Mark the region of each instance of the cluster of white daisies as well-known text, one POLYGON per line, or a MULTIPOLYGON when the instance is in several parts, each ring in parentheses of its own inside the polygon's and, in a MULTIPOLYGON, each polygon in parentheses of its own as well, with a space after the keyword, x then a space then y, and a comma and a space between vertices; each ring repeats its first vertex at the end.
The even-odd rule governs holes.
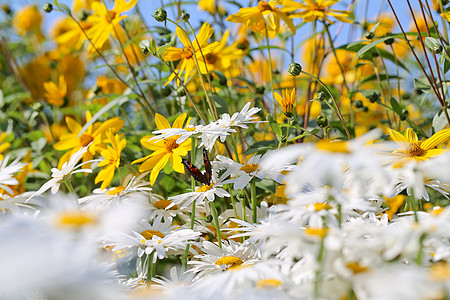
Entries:
MULTIPOLYGON (((450 179, 450 156, 446 154, 421 162, 413 160, 394 165, 388 156, 390 144, 370 143, 379 137, 379 133, 372 132, 362 137, 348 142, 321 141, 314 144, 296 144, 251 157, 245 165, 223 156, 212 158, 211 185, 165 199, 153 193, 145 173, 138 176, 127 175, 120 187, 94 191, 91 195, 81 198, 74 194, 57 194, 61 184, 76 172, 90 172, 91 168, 77 164, 86 148, 81 149, 60 169, 52 169, 53 177, 36 192, 29 192, 0 201, 0 299, 379 299, 443 299, 450 296, 450 209, 444 206, 431 208, 427 211, 416 211, 419 199, 428 200, 430 187, 447 198, 450 179), (402 214, 388 214, 385 200, 399 197, 412 209, 402 214), (270 195, 271 205, 256 198, 256 187, 261 195, 265 186, 279 187, 276 197, 270 195), (48 188, 56 195, 44 196, 48 188)), ((208 148, 211 141, 229 135, 231 127, 253 122, 257 109, 247 107, 230 118, 226 126, 222 120, 184 132, 165 130, 158 138, 180 135, 185 139, 195 134, 208 148), (221 128, 215 136, 214 127, 221 128)), ((10 162, 5 158, 0 164, 0 189, 16 183, 13 177, 23 166, 18 160, 10 162)))

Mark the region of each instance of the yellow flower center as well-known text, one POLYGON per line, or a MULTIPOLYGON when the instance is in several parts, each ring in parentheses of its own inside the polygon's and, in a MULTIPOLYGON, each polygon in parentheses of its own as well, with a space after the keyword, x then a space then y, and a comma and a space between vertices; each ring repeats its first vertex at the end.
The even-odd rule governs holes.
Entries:
POLYGON ((259 1, 258 5, 257 6, 258 9, 261 14, 264 11, 268 11, 266 10, 272 11, 272 8, 267 1, 259 1))
POLYGON ((412 157, 422 157, 426 155, 428 151, 422 148, 421 148, 419 143, 412 143, 407 147, 406 152, 405 152, 407 156, 412 157))
POLYGON ((317 236, 323 239, 327 234, 328 232, 328 228, 307 228, 304 230, 306 234, 313 236, 317 236))
POLYGON ((196 127, 191 125, 187 125, 185 128, 186 131, 195 131, 196 129, 196 127))
POLYGON ((310 10, 313 11, 318 11, 323 12, 325 11, 325 7, 323 5, 316 3, 315 2, 310 10))
POLYGON ((176 138, 170 137, 172 138, 166 138, 168 139, 164 140, 165 147, 167 151, 167 152, 172 153, 174 149, 178 148, 179 146, 176 141, 178 139, 176 138))
POLYGON ((125 187, 119 186, 117 187, 116 187, 113 189, 109 191, 108 191, 107 195, 117 195, 124 190, 125 190, 125 187))
POLYGON ((332 205, 331 207, 328 203, 316 203, 314 204, 308 205, 308 207, 314 207, 315 212, 316 211, 327 210, 332 209, 332 205))
POLYGON ((181 56, 186 59, 190 59, 193 55, 193 52, 191 47, 189 46, 187 47, 185 47, 182 51, 181 56))
POLYGON ((231 256, 227 256, 229 257, 223 257, 218 259, 215 264, 220 266, 221 265, 225 265, 230 266, 226 269, 228 270, 236 268, 237 268, 244 263, 243 262, 239 257, 231 256))
POLYGON ((366 267, 362 266, 357 262, 350 262, 346 264, 346 267, 352 271, 355 274, 361 273, 366 271, 369 269, 366 267))
MULTIPOLYGON (((168 200, 159 200, 153 204, 153 206, 159 209, 165 209, 168 205, 172 204, 172 201, 168 200)), ((178 206, 176 205, 173 206, 168 209, 170 210, 174 210, 178 209, 178 206)))
POLYGON ((150 240, 154 237, 152 236, 157 236, 161 238, 163 238, 166 236, 159 231, 150 230, 146 230, 140 233, 146 240, 150 240))
POLYGON ((259 165, 257 164, 247 164, 243 166, 239 169, 247 173, 251 173, 256 171, 258 169, 259 165))
POLYGON ((256 287, 260 289, 275 288, 281 285, 282 283, 280 280, 276 279, 263 279, 256 282, 256 287))
POLYGON ((336 141, 332 142, 325 140, 321 140, 316 143, 316 148, 324 151, 338 153, 350 153, 349 149, 348 148, 348 143, 343 141, 336 141))
POLYGON ((211 189, 214 185, 214 183, 209 184, 211 185, 203 185, 198 188, 196 192, 205 192, 211 189))
POLYGON ((87 134, 83 134, 79 139, 80 144, 84 147, 88 146, 94 139, 91 135, 87 134))
POLYGON ((86 225, 93 224, 97 222, 96 218, 92 215, 76 211, 78 212, 68 212, 62 213, 59 217, 58 224, 62 227, 82 227, 86 225))

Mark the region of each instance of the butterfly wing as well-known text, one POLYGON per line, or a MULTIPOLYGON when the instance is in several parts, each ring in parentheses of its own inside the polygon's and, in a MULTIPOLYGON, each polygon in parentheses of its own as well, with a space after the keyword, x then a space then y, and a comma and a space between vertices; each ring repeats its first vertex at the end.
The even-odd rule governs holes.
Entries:
POLYGON ((212 174, 211 163, 210 163, 207 150, 204 147, 203 152, 203 156, 205 169, 205 173, 204 176, 205 176, 208 183, 209 185, 211 182, 212 178, 212 174))
POLYGON ((199 171, 197 167, 196 167, 191 163, 185 159, 182 159, 182 162, 184 166, 187 171, 194 179, 203 184, 208 185, 209 183, 207 180, 207 179, 204 174, 200 171, 199 171))

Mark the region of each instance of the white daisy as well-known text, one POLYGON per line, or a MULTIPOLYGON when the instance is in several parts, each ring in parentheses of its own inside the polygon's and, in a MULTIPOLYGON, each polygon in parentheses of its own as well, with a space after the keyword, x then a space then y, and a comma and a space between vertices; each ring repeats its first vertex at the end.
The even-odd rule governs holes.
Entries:
POLYGON ((20 171, 25 164, 19 162, 19 157, 8 165, 9 156, 7 156, 2 160, 0 160, 0 188, 5 190, 7 192, 12 195, 13 191, 6 185, 16 185, 19 183, 16 178, 13 177, 13 175, 20 171))
POLYGON ((241 243, 231 240, 227 241, 222 241, 222 249, 216 243, 212 243, 208 241, 204 241, 201 248, 203 254, 195 255, 193 260, 192 260, 187 263, 194 266, 187 271, 197 274, 196 278, 200 278, 206 275, 208 275, 238 268, 258 262, 260 259, 260 254, 255 245, 247 242, 241 243))
POLYGON ((93 171, 90 169, 77 169, 85 164, 93 162, 91 161, 86 162, 76 165, 78 162, 88 150, 88 147, 81 147, 78 151, 71 156, 69 161, 66 162, 62 165, 61 170, 54 168, 51 169, 52 173, 52 178, 47 182, 37 191, 29 197, 29 199, 38 195, 42 194, 49 189, 51 189, 51 193, 54 194, 59 190, 61 184, 64 180, 68 180, 72 174, 83 172, 87 173, 91 173, 93 171))

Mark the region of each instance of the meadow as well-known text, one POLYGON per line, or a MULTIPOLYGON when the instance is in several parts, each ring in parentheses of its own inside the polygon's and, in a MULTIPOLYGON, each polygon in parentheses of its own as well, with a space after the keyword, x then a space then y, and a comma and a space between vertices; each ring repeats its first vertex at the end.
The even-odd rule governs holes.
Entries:
POLYGON ((450 4, 448 0, 223 0, 160 0, 79 0, 55 2, 0 3, 0 299, 43 299, 47 300, 109 299, 375 299, 450 299, 450 105, 447 76, 450 69, 450 4))

